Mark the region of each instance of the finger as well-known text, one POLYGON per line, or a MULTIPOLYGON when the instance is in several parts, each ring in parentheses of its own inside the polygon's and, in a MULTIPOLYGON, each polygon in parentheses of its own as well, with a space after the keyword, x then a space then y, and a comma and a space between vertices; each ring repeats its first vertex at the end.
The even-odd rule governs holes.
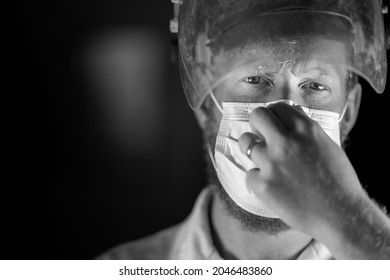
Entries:
POLYGON ((248 189, 258 195, 264 192, 265 186, 265 185, 261 183, 261 172, 259 168, 256 168, 249 170, 246 175, 246 184, 248 189))
POLYGON ((258 134, 263 135, 267 143, 276 142, 282 138, 287 133, 287 129, 275 115, 272 111, 267 108, 259 107, 253 111, 250 115, 249 122, 253 131, 258 134))
POLYGON ((264 205, 270 209, 277 209, 281 207, 278 205, 278 201, 279 201, 281 197, 286 197, 286 194, 279 192, 279 188, 272 186, 264 179, 264 169, 253 168, 247 172, 246 177, 246 185, 249 191, 254 193, 257 197, 261 198, 264 205))
POLYGON ((244 133, 239 137, 238 141, 240 149, 242 153, 247 154, 248 148, 252 148, 250 146, 257 143, 260 144, 262 143, 265 144, 265 139, 260 135, 247 132, 248 133, 244 133))
POLYGON ((265 148, 266 150, 266 142, 258 136, 252 133, 244 133, 238 140, 240 149, 242 153, 249 157, 258 167, 265 168, 267 165, 267 158, 265 148))
POLYGON ((307 126, 312 124, 312 120, 306 115, 301 106, 293 106, 283 103, 276 103, 267 107, 280 121, 290 131, 305 131, 307 128, 307 126))

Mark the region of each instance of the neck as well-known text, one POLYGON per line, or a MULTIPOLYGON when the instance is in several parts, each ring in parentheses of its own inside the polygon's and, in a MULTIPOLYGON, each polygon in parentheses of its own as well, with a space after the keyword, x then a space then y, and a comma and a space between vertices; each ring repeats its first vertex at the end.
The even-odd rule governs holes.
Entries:
POLYGON ((243 229, 239 221, 228 213, 224 207, 223 203, 218 196, 215 196, 211 208, 211 220, 213 231, 214 242, 222 258, 227 259, 296 259, 300 253, 307 245, 311 241, 311 237, 292 229, 273 235, 263 232, 253 232, 243 229))

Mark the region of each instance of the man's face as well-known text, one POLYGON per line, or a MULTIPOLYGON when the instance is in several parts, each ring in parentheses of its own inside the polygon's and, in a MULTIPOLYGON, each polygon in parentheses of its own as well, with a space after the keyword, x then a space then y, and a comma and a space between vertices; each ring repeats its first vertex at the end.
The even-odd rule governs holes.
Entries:
MULTIPOLYGON (((246 65, 238 68, 224 77, 213 91, 215 96, 219 103, 228 102, 262 103, 284 99, 289 99, 302 106, 341 113, 346 103, 347 98, 346 83, 347 71, 346 66, 346 51, 343 44, 334 41, 319 39, 292 39, 274 41, 266 44, 255 42, 239 49, 230 51, 229 58, 238 62, 237 64, 243 65, 242 61, 249 61, 246 65)), ((263 218, 247 212, 235 204, 226 193, 217 178, 213 167, 209 163, 209 171, 212 183, 217 186, 216 190, 225 203, 228 210, 232 215, 241 221, 244 228, 254 231, 263 231, 274 234, 289 228, 283 221, 276 219, 263 218)), ((215 105, 208 101, 208 119, 204 132, 206 141, 214 148, 216 138, 222 115, 215 105)))

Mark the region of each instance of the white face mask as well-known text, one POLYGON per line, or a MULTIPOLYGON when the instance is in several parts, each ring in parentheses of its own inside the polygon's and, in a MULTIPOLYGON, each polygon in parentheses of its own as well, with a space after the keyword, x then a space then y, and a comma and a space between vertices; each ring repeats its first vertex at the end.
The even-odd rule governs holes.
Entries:
MULTIPOLYGON (((259 198, 247 187, 245 182, 246 172, 251 169, 256 167, 252 161, 247 156, 241 152, 238 144, 238 140, 241 135, 246 132, 253 132, 250 127, 249 120, 249 116, 252 111, 259 107, 266 107, 271 104, 279 102, 283 102, 294 106, 294 102, 290 100, 279 100, 267 103, 238 103, 226 102, 222 103, 223 110, 219 105, 212 93, 211 94, 212 98, 223 115, 216 141, 215 150, 215 161, 209 149, 211 159, 217 172, 217 175, 223 187, 233 201, 243 209, 255 215, 271 218, 279 218, 272 211, 265 207, 259 198)), ((331 139, 340 147, 340 129, 339 124, 343 117, 347 107, 346 105, 341 115, 334 112, 319 110, 302 107, 306 114, 320 125, 331 139)))

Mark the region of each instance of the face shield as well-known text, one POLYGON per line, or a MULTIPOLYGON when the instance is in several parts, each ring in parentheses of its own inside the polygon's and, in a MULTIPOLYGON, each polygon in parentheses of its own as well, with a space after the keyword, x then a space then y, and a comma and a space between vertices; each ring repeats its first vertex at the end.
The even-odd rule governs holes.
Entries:
POLYGON ((180 9, 179 36, 180 66, 185 93, 191 108, 198 109, 210 91, 224 82, 250 76, 260 75, 266 77, 275 73, 280 73, 286 66, 298 73, 310 73, 315 76, 327 76, 336 79, 351 71, 363 78, 380 94, 385 88, 387 68, 383 20, 380 0, 244 0, 240 1, 230 0, 184 0, 180 9))

